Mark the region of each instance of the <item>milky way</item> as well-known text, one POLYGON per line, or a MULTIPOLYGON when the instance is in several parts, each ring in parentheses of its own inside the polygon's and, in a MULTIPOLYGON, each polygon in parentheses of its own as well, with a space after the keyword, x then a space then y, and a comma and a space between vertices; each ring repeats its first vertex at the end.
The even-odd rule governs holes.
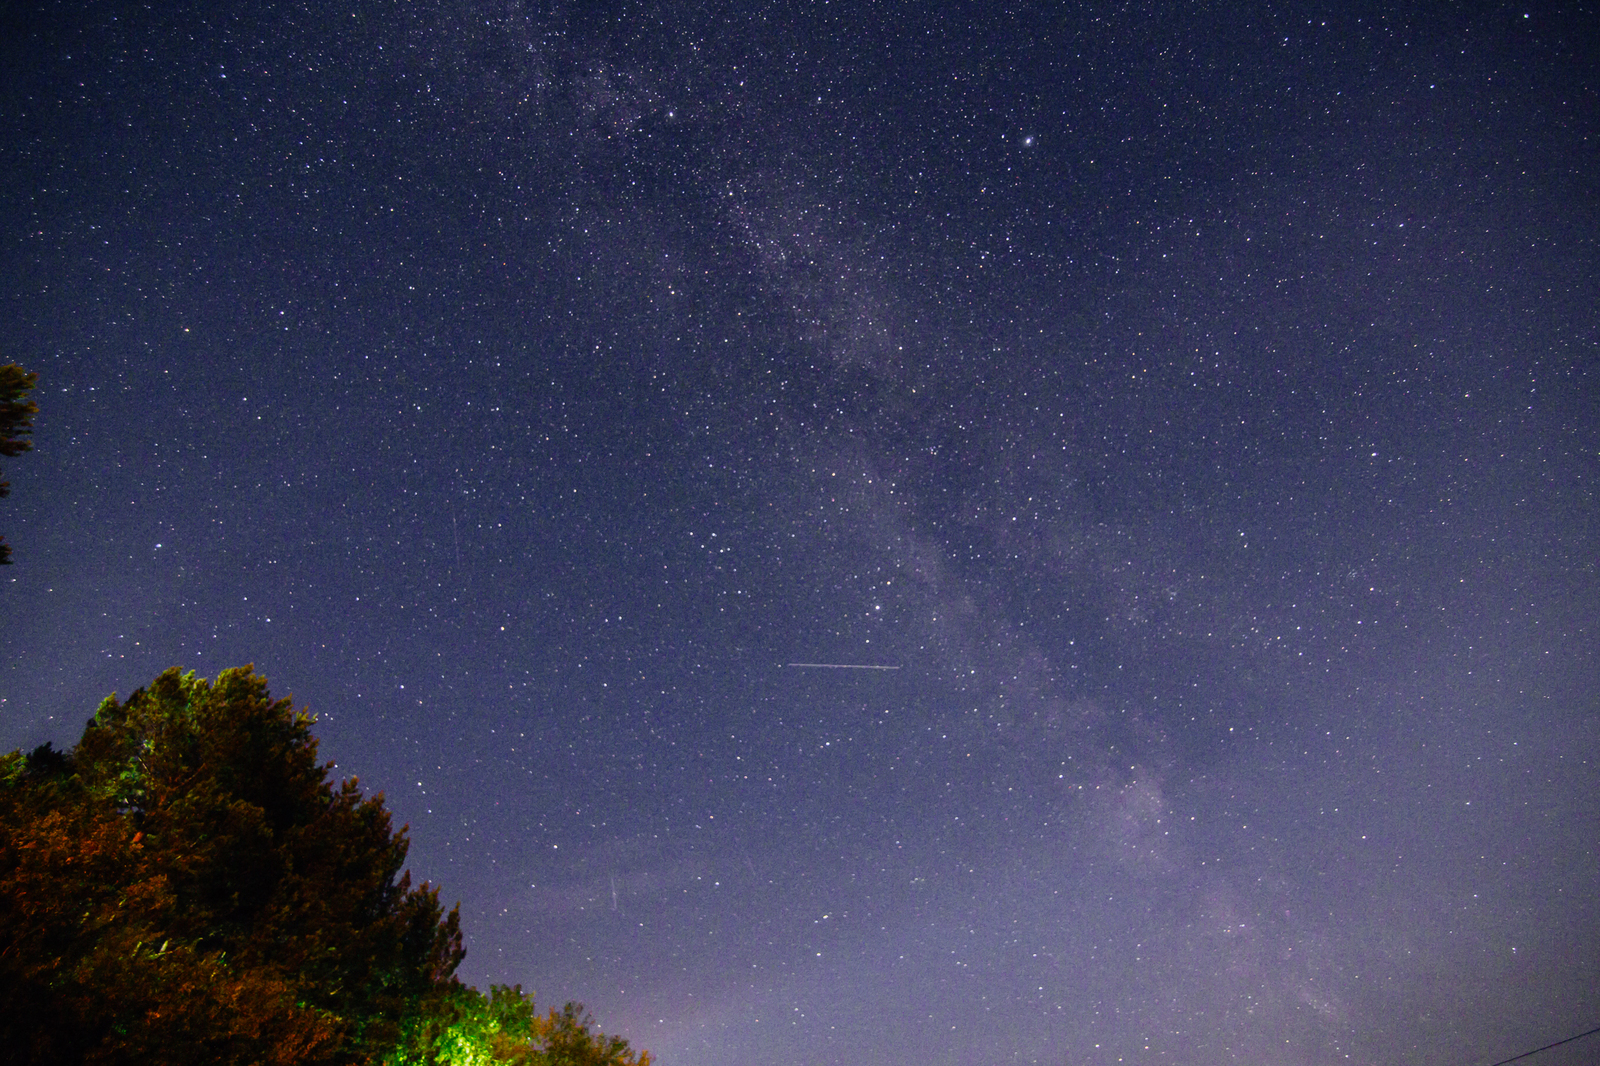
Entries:
MULTIPOLYGON (((317 714, 324 752, 411 824, 413 871, 461 901, 469 982, 518 982, 552 1004, 575 998, 665 1066, 952 1063, 1490 1063, 1600 1024, 1596 507, 1597 75, 1592 20, 1576 10, 1394 8, 753 4, 428 3, 44 9, 9 20, 1 127, 6 356, 40 373, 36 450, 7 463, 0 527, 16 554, 0 592, 0 744, 70 743, 99 700, 177 665, 209 674, 247 661, 317 714)), ((1587 1062, 1582 1041, 1531 1061, 1587 1062)))

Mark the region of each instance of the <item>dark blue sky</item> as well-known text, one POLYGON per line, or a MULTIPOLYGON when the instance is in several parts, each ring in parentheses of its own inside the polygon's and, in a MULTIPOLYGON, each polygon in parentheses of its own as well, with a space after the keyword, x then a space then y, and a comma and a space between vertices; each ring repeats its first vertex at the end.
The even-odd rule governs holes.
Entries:
MULTIPOLYGON (((248 661, 319 716, 323 750, 411 823, 413 870, 462 903, 471 982, 519 982, 552 1003, 575 997, 664 1066, 1142 1063, 1489 1063, 1600 1023, 1599 509, 1600 75, 1594 11, 1585 5, 527 4, 14 4, 0 33, 0 301, 7 357, 39 372, 36 451, 7 462, 0 526, 17 560, 0 578, 0 748, 71 742, 98 701, 178 665, 208 674, 248 661), (892 671, 810 669, 792 662, 896 666, 892 671)), ((1587 1062, 1581 1043, 1533 1061, 1587 1062)))

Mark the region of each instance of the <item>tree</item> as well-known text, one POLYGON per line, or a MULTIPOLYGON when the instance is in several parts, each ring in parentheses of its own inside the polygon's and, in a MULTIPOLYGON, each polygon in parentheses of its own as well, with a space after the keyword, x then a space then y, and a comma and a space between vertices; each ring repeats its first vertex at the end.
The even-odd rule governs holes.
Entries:
POLYGON ((601 1035, 580 1005, 568 1002, 561 1011, 552 1010, 542 1017, 537 1014, 533 998, 522 991, 520 986, 491 986, 489 996, 457 983, 436 997, 410 1021, 395 1052, 386 1061, 385 1066, 650 1066, 649 1053, 634 1053, 625 1039, 601 1035))
POLYGON ((265 680, 246 667, 223 672, 214 683, 171 669, 124 702, 105 700, 71 753, 44 748, 0 757, 0 1045, 26 1062, 377 1063, 394 1050, 407 1021, 458 987, 452 974, 463 956, 457 913, 443 914, 436 891, 401 874, 408 846, 404 830, 394 831, 380 795, 366 799, 353 778, 334 788, 318 761, 309 716, 269 696, 265 680))
MULTIPOLYGON (((37 405, 27 397, 37 382, 37 374, 26 371, 18 364, 0 365, 0 456, 14 457, 31 448, 31 442, 25 438, 32 433, 32 416, 37 413, 37 405)), ((0 536, 0 564, 10 564, 10 548, 0 536)), ((0 498, 9 494, 9 482, 0 479, 0 498)))

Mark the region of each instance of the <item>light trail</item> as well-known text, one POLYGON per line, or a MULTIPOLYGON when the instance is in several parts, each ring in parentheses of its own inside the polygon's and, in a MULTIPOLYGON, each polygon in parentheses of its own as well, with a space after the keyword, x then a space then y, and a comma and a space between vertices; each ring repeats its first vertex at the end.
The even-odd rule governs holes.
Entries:
POLYGON ((890 671, 901 669, 899 665, 872 665, 825 663, 813 663, 793 662, 784 665, 791 668, 813 668, 890 671))

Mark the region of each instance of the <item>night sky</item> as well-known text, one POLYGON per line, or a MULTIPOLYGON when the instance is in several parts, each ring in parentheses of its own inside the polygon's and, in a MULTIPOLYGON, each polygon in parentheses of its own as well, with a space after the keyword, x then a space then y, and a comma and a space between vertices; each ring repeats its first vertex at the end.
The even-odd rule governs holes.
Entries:
MULTIPOLYGON (((9 4, 0 18, 0 355, 40 373, 34 452, 6 462, 0 525, 17 563, 0 574, 0 749, 73 743, 98 702, 178 665, 208 675, 247 662, 318 715, 322 751, 411 824, 411 869, 461 903, 470 983, 519 982, 549 1006, 574 998, 664 1066, 1489 1063, 1600 1024, 1600 24, 1593 4, 967 4, 310 0, 304 3, 9 4)), ((1532 1059, 1540 1066, 1595 1062, 1595 1038, 1532 1059)))

